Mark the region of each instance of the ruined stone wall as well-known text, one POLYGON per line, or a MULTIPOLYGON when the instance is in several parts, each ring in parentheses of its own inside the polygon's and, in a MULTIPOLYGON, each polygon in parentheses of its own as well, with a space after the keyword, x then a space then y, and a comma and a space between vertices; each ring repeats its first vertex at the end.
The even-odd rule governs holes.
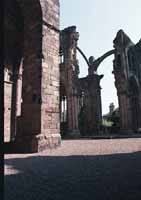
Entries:
POLYGON ((137 95, 137 102, 135 102, 139 105, 137 105, 138 109, 137 107, 138 123, 138 127, 140 130, 141 126, 141 39, 139 42, 131 47, 128 52, 129 67, 130 73, 130 79, 132 79, 132 86, 135 91, 136 91, 137 95))
MULTIPOLYGON (((44 24, 43 27, 43 42, 42 51, 43 55, 42 66, 42 78, 43 76, 42 85, 42 115, 47 119, 48 123, 45 122, 47 121, 42 121, 41 124, 42 128, 42 132, 46 136, 52 140, 56 140, 57 139, 54 139, 59 137, 60 129, 60 125, 59 98, 59 81, 60 77, 59 72, 59 32, 56 30, 54 30, 44 24)), ((55 0, 50 0, 45 3, 43 7, 43 11, 45 14, 43 20, 49 24, 53 25, 55 28, 59 30, 59 2, 55 0)))
MULTIPOLYGON (((38 1, 40 7, 36 7, 33 3, 34 13, 37 9, 36 15, 37 19, 35 18, 31 18, 28 12, 27 12, 25 25, 27 30, 25 40, 25 57, 23 65, 24 70, 23 73, 23 88, 22 119, 21 117, 22 125, 22 134, 17 138, 23 137, 25 142, 30 140, 29 145, 33 151, 39 151, 46 148, 50 148, 56 146, 60 144, 60 122, 59 115, 60 117, 59 108, 59 44, 59 33, 60 35, 59 26, 59 1, 55 0, 46 0, 42 1, 38 1), (33 38, 33 46, 31 46, 30 41, 31 38, 33 38), (41 12, 39 11, 41 6, 41 12), (31 31, 30 30, 31 27, 33 27, 31 31), (30 69, 30 75, 28 74, 30 69), (29 90, 31 91, 29 94, 29 90)), ((24 3, 24 9, 26 6, 24 3)))
POLYGON ((140 107, 140 65, 141 47, 140 43, 139 43, 135 45, 130 39, 123 31, 124 30, 120 30, 117 34, 117 35, 114 41, 115 53, 114 67, 115 83, 117 90, 118 97, 119 101, 120 121, 120 127, 122 131, 137 131, 140 127, 140 114, 141 116, 140 107))
POLYGON ((74 134, 79 134, 78 125, 78 96, 77 85, 79 70, 78 62, 77 57, 76 46, 77 48, 77 43, 79 36, 78 32, 76 31, 76 27, 74 26, 70 26, 72 27, 68 27, 61 31, 61 37, 60 35, 61 44, 61 48, 63 55, 63 63, 60 64, 60 69, 61 75, 60 79, 61 85, 61 94, 66 93, 67 107, 67 126, 68 132, 70 135, 74 134), (65 92, 62 91, 64 90, 65 92))
POLYGON ((98 133, 100 129, 102 119, 101 102, 101 96, 100 79, 103 77, 93 73, 83 78, 78 78, 79 70, 79 62, 77 58, 77 52, 78 48, 77 45, 79 37, 79 33, 75 31, 77 27, 73 26, 65 29, 61 32, 61 53, 59 53, 63 55, 62 63, 60 64, 61 80, 61 94, 66 95, 67 103, 67 125, 68 131, 71 135, 77 135, 80 131, 82 135, 88 135, 98 133))
MULTIPOLYGON (((15 10, 20 7, 20 12, 23 16, 23 27, 21 28, 22 36, 24 36, 21 41, 17 41, 21 38, 15 39, 6 55, 6 62, 10 63, 11 69, 17 67, 13 74, 13 77, 19 75, 17 73, 20 67, 23 70, 22 75, 22 84, 21 80, 17 80, 16 84, 15 92, 17 99, 15 99, 14 103, 16 110, 16 119, 14 115, 12 120, 16 120, 16 135, 13 137, 16 144, 16 148, 26 152, 35 152, 56 146, 60 144, 60 130, 59 107, 59 83, 60 79, 59 70, 59 33, 60 35, 59 26, 59 0, 17 0, 12 12, 16 12, 18 19, 19 13, 15 10), (15 45, 20 42, 21 46, 16 48, 17 52, 19 47, 21 53, 19 57, 11 55, 15 45)), ((8 23, 17 19, 12 18, 9 19, 9 0, 6 0, 8 8, 6 15, 6 28, 5 33, 7 34, 6 41, 13 41, 10 37, 10 32, 13 36, 16 30, 14 26, 10 31, 8 23)), ((10 90, 6 85, 6 90, 5 94, 7 99, 10 90)), ((6 49, 7 51, 9 43, 5 42, 6 49)), ((11 120, 7 119, 5 125, 8 122, 11 120)), ((11 103, 11 97, 9 97, 11 103)))
POLYGON ((100 129, 102 121, 102 117, 101 100, 101 92, 100 81, 103 76, 101 75, 94 74, 92 75, 88 75, 87 77, 81 78, 79 80, 79 88, 81 95, 83 91, 83 103, 79 116, 79 125, 83 136, 84 135, 91 135, 98 134, 100 131, 100 129))

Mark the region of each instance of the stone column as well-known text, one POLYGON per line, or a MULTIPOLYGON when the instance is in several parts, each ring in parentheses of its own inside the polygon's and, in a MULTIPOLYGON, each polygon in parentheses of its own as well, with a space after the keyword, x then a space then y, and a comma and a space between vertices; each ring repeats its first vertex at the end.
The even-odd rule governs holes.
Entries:
POLYGON ((64 63, 66 80, 66 84, 67 92, 66 90, 67 96, 67 114, 68 132, 71 134, 76 133, 74 134, 79 133, 78 126, 78 110, 77 91, 77 86, 75 83, 76 78, 77 80, 76 73, 77 74, 74 63, 76 60, 76 49, 78 37, 78 33, 76 31, 76 27, 72 26, 74 27, 69 27, 63 30, 61 34, 61 41, 64 57, 64 63))
POLYGON ((50 1, 44 0, 46 1, 37 1, 38 3, 32 1, 31 0, 29 6, 27 1, 23 1, 24 11, 24 20, 25 24, 24 29, 24 55, 23 68, 22 91, 21 122, 20 131, 16 139, 17 148, 25 152, 35 152, 40 151, 47 148, 51 148, 55 147, 60 144, 60 124, 59 101, 59 77, 60 79, 59 70, 59 33, 60 35, 59 26, 59 1, 50 0, 50 1), (33 11, 35 15, 30 15, 33 11))
POLYGON ((133 44, 129 37, 122 31, 124 30, 120 30, 117 34, 116 37, 113 42, 114 42, 115 54, 114 66, 115 84, 116 85, 119 102, 120 120, 121 131, 129 133, 130 132, 132 132, 132 107, 129 94, 128 82, 130 74, 129 60, 128 51, 129 49, 133 44))
POLYGON ((127 94, 126 95, 126 91, 124 91, 121 89, 122 87, 121 85, 120 90, 118 87, 117 91, 119 104, 120 120, 120 126, 121 132, 125 133, 124 132, 130 133, 132 129, 132 118, 131 109, 130 100, 127 94))
POLYGON ((90 120, 89 125, 91 135, 92 134, 98 134, 100 130, 100 128, 102 121, 102 116, 101 99, 101 92, 100 81, 103 76, 104 75, 100 75, 94 74, 90 76, 88 76, 88 86, 89 102, 89 115, 88 113, 90 120))
POLYGON ((67 109, 68 125, 68 129, 69 133, 79 133, 78 126, 78 105, 77 96, 70 95, 70 97, 69 95, 67 100, 68 104, 67 109))

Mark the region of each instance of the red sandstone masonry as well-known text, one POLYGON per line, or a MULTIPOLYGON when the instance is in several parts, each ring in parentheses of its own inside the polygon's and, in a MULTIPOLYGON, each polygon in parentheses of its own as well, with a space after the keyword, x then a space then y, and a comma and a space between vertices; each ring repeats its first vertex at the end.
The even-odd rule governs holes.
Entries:
MULTIPOLYGON (((59 105, 59 77, 60 79, 59 70, 59 17, 60 13, 59 8, 59 0, 39 0, 33 1, 17 0, 18 3, 24 16, 24 55, 22 81, 23 79, 22 88, 22 106, 19 101, 17 105, 21 105, 21 116, 19 116, 18 124, 17 125, 18 129, 16 137, 17 148, 21 147, 24 152, 24 147, 28 151, 34 152, 42 150, 45 148, 52 147, 60 144, 59 105)), ((8 88, 6 88, 8 94, 6 93, 6 98, 8 97, 9 93, 8 88)), ((8 123, 8 115, 6 112, 6 120, 8 123)))

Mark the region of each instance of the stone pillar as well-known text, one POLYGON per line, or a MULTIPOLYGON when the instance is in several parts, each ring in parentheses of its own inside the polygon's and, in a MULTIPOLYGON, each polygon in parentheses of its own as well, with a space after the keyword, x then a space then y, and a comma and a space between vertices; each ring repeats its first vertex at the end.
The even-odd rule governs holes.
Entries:
POLYGON ((133 59, 134 56, 130 56, 129 52, 131 47, 131 51, 133 50, 132 48, 134 45, 132 41, 130 39, 123 31, 124 30, 119 30, 121 31, 118 31, 117 35, 113 42, 114 42, 115 51, 114 70, 115 78, 116 82, 115 83, 117 88, 117 92, 119 101, 120 121, 121 129, 124 133, 126 131, 127 133, 132 132, 133 128, 134 130, 133 124, 134 114, 133 110, 132 94, 130 96, 130 91, 129 82, 131 75, 132 77, 135 70, 136 72, 136 68, 134 64, 133 59), (133 71, 131 70, 134 69, 133 71))
POLYGON ((24 34, 24 51, 22 87, 22 102, 21 111, 20 130, 17 136, 16 140, 18 148, 22 151, 27 152, 35 152, 40 151, 47 148, 52 148, 60 144, 60 124, 59 101, 59 32, 59 1, 50 0, 50 1, 44 0, 37 4, 31 2, 30 0, 29 8, 27 1, 23 1, 25 19, 24 34), (31 11, 35 13, 35 15, 31 15, 31 11))
POLYGON ((102 116, 101 99, 101 92, 100 81, 103 76, 104 75, 100 75, 94 74, 90 76, 88 76, 88 86, 89 102, 89 114, 88 114, 90 118, 89 127, 90 130, 89 130, 91 134, 98 134, 100 130, 100 128, 102 121, 102 116))
POLYGON ((132 129, 132 113, 131 108, 130 99, 127 93, 126 86, 126 80, 122 81, 124 80, 121 81, 122 77, 121 75, 120 79, 121 77, 120 81, 118 78, 118 80, 116 79, 115 83, 117 90, 118 99, 119 103, 120 122, 120 126, 121 132, 125 133, 127 133, 125 132, 130 133, 132 129))
POLYGON ((78 126, 78 105, 77 96, 70 95, 69 97, 68 95, 67 103, 68 101, 67 111, 68 113, 67 112, 68 122, 68 129, 69 133, 79 133, 78 126))
POLYGON ((79 116, 80 122, 79 120, 79 124, 81 131, 82 135, 92 135, 97 134, 100 132, 100 128, 102 123, 102 116, 101 97, 101 93, 100 80, 102 79, 103 75, 91 74, 93 75, 88 75, 87 77, 79 79, 79 84, 82 91, 81 92, 83 96, 82 97, 82 101, 81 108, 79 116))
POLYGON ((79 66, 75 66, 76 60, 76 49, 78 37, 78 33, 76 31, 76 27, 74 26, 64 29, 61 33, 61 43, 63 51, 64 56, 65 78, 66 86, 67 92, 66 90, 67 102, 67 116, 68 132, 71 134, 76 133, 74 134, 79 133, 78 126, 78 106, 77 93, 77 89, 76 80, 78 79, 77 75, 77 67, 79 66))
POLYGON ((119 100, 120 116, 120 126, 121 130, 126 130, 124 131, 128 130, 127 131, 131 128, 131 115, 129 114, 130 112, 130 108, 131 110, 130 106, 129 101, 127 97, 124 93, 122 94, 123 93, 119 94, 119 100))

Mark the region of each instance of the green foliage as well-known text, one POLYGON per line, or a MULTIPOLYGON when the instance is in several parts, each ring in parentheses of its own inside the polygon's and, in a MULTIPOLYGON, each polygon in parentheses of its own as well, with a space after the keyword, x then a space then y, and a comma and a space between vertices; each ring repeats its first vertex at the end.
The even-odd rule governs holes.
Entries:
POLYGON ((113 123, 112 121, 105 119, 102 120, 102 125, 107 127, 111 127, 113 123))

